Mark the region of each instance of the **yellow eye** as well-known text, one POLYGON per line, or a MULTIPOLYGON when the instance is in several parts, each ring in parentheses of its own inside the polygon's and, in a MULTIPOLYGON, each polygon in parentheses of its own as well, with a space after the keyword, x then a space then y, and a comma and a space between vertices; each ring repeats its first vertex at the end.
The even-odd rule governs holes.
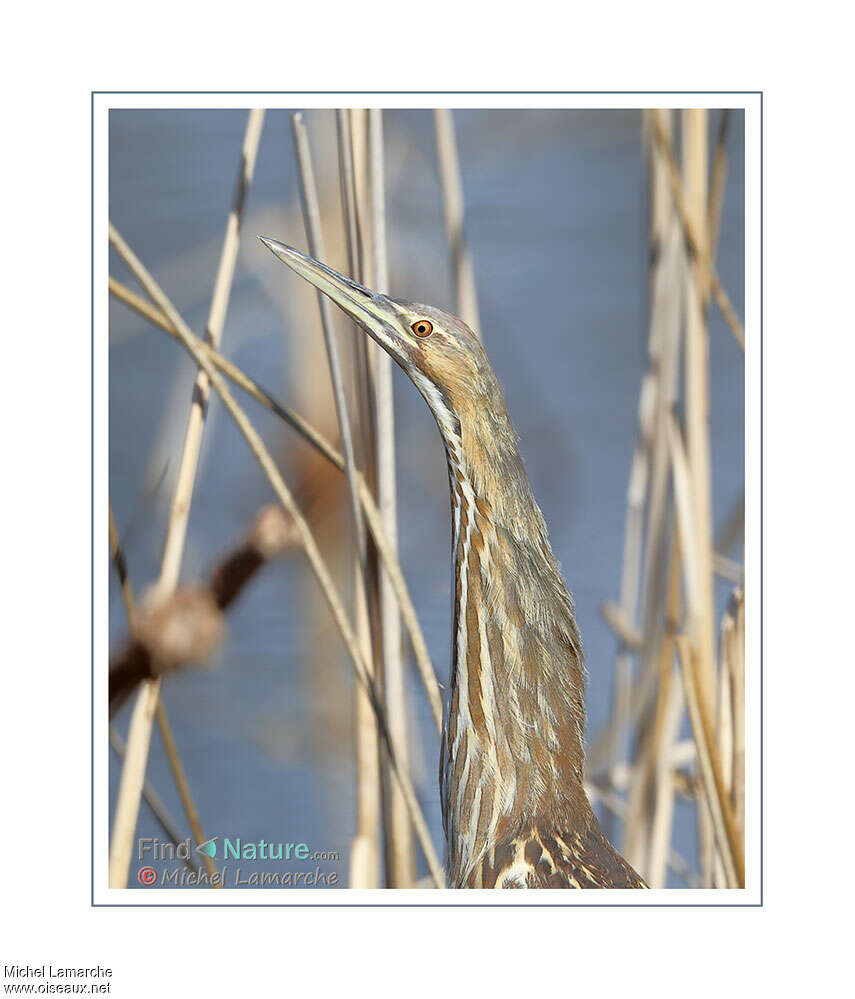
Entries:
POLYGON ((426 338, 430 336, 433 330, 433 326, 429 321, 422 319, 412 324, 411 329, 419 338, 426 338))

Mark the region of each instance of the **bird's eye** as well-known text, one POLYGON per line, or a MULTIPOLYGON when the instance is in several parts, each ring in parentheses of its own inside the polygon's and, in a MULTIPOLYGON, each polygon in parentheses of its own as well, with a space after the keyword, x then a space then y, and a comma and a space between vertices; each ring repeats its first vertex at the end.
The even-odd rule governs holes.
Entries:
POLYGON ((433 330, 433 326, 429 321, 422 319, 412 324, 411 329, 419 338, 426 338, 430 336, 433 330))

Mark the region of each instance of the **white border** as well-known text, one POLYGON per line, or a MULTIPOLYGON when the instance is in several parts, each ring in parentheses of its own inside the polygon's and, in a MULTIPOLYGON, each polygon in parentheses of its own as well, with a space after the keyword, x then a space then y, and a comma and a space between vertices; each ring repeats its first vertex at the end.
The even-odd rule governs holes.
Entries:
POLYGON ((761 766, 760 583, 761 561, 760 453, 761 443, 760 355, 761 309, 761 95, 742 93, 406 93, 100 93, 93 95, 93 339, 93 549, 93 624, 94 634, 93 757, 93 905, 171 906, 390 905, 561 905, 565 906, 756 905, 761 903, 761 834, 760 811, 761 766), (219 892, 206 889, 164 890, 108 889, 107 874, 109 826, 108 744, 99 722, 107 716, 108 627, 107 606, 109 564, 106 525, 108 505, 108 282, 108 114, 112 108, 246 108, 254 106, 277 108, 383 107, 388 108, 565 108, 728 107, 745 109, 746 369, 746 416, 745 429, 746 533, 745 556, 746 590, 746 888, 742 890, 655 890, 641 893, 621 891, 590 893, 539 891, 494 893, 426 890, 422 891, 288 890, 284 896, 272 888, 219 892))

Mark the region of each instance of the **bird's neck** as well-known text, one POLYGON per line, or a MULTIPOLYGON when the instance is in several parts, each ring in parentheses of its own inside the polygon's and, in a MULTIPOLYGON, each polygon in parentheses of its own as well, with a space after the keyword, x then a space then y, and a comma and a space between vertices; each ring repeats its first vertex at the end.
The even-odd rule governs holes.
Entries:
POLYGON ((464 884, 481 863, 489 846, 525 826, 545 819, 569 827, 587 820, 590 810, 583 790, 584 686, 581 645, 571 598, 549 544, 543 517, 533 497, 504 406, 462 423, 457 432, 442 427, 448 461, 453 521, 453 621, 451 690, 443 736, 441 788, 451 884, 464 884))

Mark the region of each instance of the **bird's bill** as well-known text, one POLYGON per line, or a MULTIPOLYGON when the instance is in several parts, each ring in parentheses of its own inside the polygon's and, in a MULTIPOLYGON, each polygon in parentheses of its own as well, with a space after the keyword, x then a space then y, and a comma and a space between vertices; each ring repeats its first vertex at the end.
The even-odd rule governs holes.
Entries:
POLYGON ((260 236, 260 240, 285 264, 327 296, 366 331, 374 340, 397 360, 401 362, 407 362, 407 343, 396 307, 386 296, 375 293, 317 260, 295 249, 276 240, 260 236))

